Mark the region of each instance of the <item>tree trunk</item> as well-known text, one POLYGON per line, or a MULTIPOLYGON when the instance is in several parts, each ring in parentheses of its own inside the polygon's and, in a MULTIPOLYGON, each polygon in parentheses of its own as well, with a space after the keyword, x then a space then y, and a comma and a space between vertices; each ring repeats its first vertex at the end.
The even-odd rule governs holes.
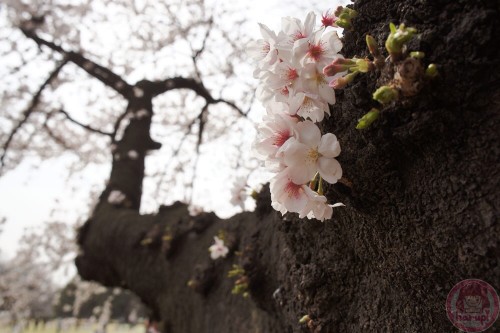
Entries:
POLYGON ((390 22, 416 27, 420 35, 410 43, 410 49, 425 51, 425 62, 438 64, 440 76, 425 86, 419 95, 398 102, 383 111, 379 120, 366 131, 355 130, 356 121, 374 105, 371 96, 378 79, 376 74, 358 76, 351 85, 337 93, 337 102, 322 129, 337 134, 343 150, 339 158, 346 181, 328 188, 326 195, 333 201, 342 201, 348 207, 335 209, 333 219, 323 223, 312 220, 300 220, 294 213, 282 217, 272 209, 267 187, 260 196, 256 212, 240 214, 223 221, 208 213, 192 219, 182 203, 163 208, 155 215, 139 215, 138 210, 145 152, 148 146, 136 147, 137 141, 126 139, 149 128, 142 120, 132 121, 118 147, 120 151, 138 150, 142 159, 138 161, 122 160, 113 162, 112 179, 93 215, 81 230, 79 241, 82 251, 77 260, 77 267, 83 278, 97 281, 109 286, 122 286, 136 292, 163 322, 163 332, 175 333, 228 332, 448 332, 454 329, 446 317, 445 303, 448 292, 460 280, 477 277, 500 289, 498 205, 500 201, 499 181, 500 47, 500 3, 489 0, 402 0, 359 0, 352 6, 358 13, 351 30, 345 32, 343 53, 346 57, 367 56, 365 36, 368 32, 383 46, 390 22), (242 265, 249 282, 249 298, 231 294, 236 278, 228 278, 227 274, 233 264, 242 265), (207 250, 220 230, 224 231, 232 250, 228 258, 212 261, 207 250), (130 200, 119 207, 106 202, 110 191, 120 188, 130 200), (298 322, 305 314, 312 319, 307 325, 298 322))

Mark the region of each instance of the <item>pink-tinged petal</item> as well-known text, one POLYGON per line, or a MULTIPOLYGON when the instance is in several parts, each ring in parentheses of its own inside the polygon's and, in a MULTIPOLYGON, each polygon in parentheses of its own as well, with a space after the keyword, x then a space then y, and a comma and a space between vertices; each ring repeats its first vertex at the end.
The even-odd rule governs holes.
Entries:
POLYGON ((335 135, 331 133, 326 133, 328 134, 323 135, 320 142, 318 149, 319 153, 325 157, 329 158, 333 158, 338 156, 340 154, 341 150, 340 145, 335 135))
POLYGON ((293 46, 292 50, 293 58, 292 56, 293 61, 298 61, 303 58, 304 58, 309 49, 309 44, 308 40, 304 38, 305 39, 300 39, 295 42, 293 46))
POLYGON ((265 167, 269 172, 278 173, 283 171, 286 167, 286 165, 282 163, 282 162, 281 158, 276 158, 272 159, 269 159, 265 161, 265 167))
POLYGON ((336 183, 342 176, 342 169, 338 161, 332 158, 320 157, 318 160, 318 170, 321 177, 326 181, 331 184, 336 183))
POLYGON ((296 129, 298 134, 299 141, 309 147, 316 147, 319 145, 321 138, 321 132, 317 125, 315 125, 312 121, 306 120, 307 121, 300 122, 296 125, 296 129))
POLYGON ((287 34, 291 34, 299 30, 300 30, 300 24, 301 24, 299 19, 291 17, 282 17, 281 22, 281 27, 283 32, 287 34))
POLYGON ((297 114, 302 117, 306 119, 310 119, 311 121, 316 123, 320 122, 324 119, 324 115, 325 111, 321 109, 314 105, 314 103, 310 103, 310 107, 306 108, 301 108, 297 114))
POLYGON ((261 141, 256 141, 254 145, 255 150, 262 158, 263 159, 276 154, 277 148, 272 145, 273 141, 273 139, 272 138, 268 138, 261 141))
POLYGON ((287 211, 287 210, 283 205, 276 201, 273 201, 271 204, 273 208, 277 211, 278 211, 283 215, 288 212, 287 211))
POLYGON ((290 103, 289 112, 291 115, 295 115, 298 111, 302 105, 303 102, 305 98, 306 97, 304 93, 300 92, 294 96, 290 98, 289 103, 290 103))
POLYGON ((262 59, 263 57, 263 53, 264 41, 262 40, 256 40, 258 41, 253 41, 248 44, 246 50, 246 51, 250 57, 258 61, 262 59))
POLYGON ((293 212, 300 212, 306 205, 308 201, 308 197, 304 192, 304 187, 306 186, 296 184, 291 181, 289 181, 284 189, 284 194, 282 197, 282 204, 288 211, 293 212))
POLYGON ((290 178, 294 183, 303 184, 305 184, 311 180, 314 176, 316 172, 316 168, 315 166, 307 165, 293 165, 295 166, 290 166, 288 167, 290 178))
POLYGON ((335 96, 335 92, 325 81, 325 83, 318 86, 319 94, 323 100, 330 104, 335 104, 336 100, 335 96))
POLYGON ((286 148, 283 150, 284 156, 284 161, 286 165, 291 166, 297 165, 302 166, 305 162, 307 158, 307 154, 309 147, 298 141, 294 137, 287 142, 286 148))
POLYGON ((274 40, 276 40, 277 36, 276 36, 275 32, 270 29, 265 25, 261 23, 258 23, 260 28, 261 33, 264 39, 269 40, 269 39, 274 40))
POLYGON ((330 51, 336 54, 337 53, 341 50, 343 46, 341 41, 336 31, 332 31, 323 35, 322 40, 326 42, 330 51))
POLYGON ((310 34, 312 34, 316 21, 316 16, 314 12, 309 12, 306 17, 304 24, 304 32, 308 38, 310 34))
POLYGON ((332 207, 328 206, 330 205, 324 204, 326 205, 316 206, 314 210, 313 208, 313 213, 315 218, 322 222, 326 219, 331 219, 333 211, 332 207))

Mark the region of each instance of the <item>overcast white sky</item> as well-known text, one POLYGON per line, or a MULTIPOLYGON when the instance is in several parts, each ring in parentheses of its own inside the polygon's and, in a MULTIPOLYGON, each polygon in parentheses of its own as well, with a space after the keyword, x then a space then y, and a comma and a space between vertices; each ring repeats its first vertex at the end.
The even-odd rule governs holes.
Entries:
MULTIPOLYGON (((13 256, 17 247, 17 243, 25 228, 39 227, 42 223, 49 220, 63 221, 71 223, 87 218, 89 198, 103 188, 105 179, 109 176, 109 165, 101 166, 92 166, 76 177, 68 178, 68 167, 73 157, 64 156, 58 159, 51 159, 40 164, 36 160, 24 162, 16 169, 8 173, 0 179, 0 217, 6 217, 7 221, 3 226, 3 231, 0 235, 0 258, 7 258, 13 256)), ((259 38, 258 22, 264 23, 274 30, 279 30, 282 16, 293 16, 303 19, 309 10, 313 10, 318 14, 328 9, 327 5, 335 6, 348 4, 348 1, 340 0, 328 2, 322 1, 306 1, 299 4, 300 7, 293 6, 289 3, 278 0, 255 0, 249 3, 250 9, 248 13, 250 18, 255 21, 255 30, 248 32, 259 38)), ((230 210, 221 211, 219 207, 213 207, 219 214, 227 215, 230 210)))

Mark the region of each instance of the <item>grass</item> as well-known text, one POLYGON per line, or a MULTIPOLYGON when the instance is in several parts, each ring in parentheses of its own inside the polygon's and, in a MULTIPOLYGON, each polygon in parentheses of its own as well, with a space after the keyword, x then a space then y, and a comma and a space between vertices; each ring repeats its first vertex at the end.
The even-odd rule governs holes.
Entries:
MULTIPOLYGON (((37 328, 34 322, 29 322, 26 327, 18 332, 21 333, 95 333, 96 324, 88 322, 83 322, 78 327, 73 323, 61 324, 59 331, 57 328, 57 321, 50 321, 44 326, 39 324, 37 328)), ((145 329, 144 325, 139 325, 131 326, 123 324, 114 323, 110 323, 107 328, 106 333, 144 333, 145 329)), ((13 326, 2 326, 0 323, 0 333, 13 333, 13 326)))

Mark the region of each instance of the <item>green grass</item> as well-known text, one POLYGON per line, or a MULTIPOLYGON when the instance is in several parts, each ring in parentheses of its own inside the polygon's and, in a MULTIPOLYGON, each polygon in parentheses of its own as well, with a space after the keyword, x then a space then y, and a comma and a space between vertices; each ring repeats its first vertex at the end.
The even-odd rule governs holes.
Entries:
MULTIPOLYGON (((44 326, 40 325, 36 328, 34 322, 30 322, 20 333, 58 333, 57 329, 57 321, 51 321, 44 326)), ((110 323, 107 328, 106 333, 144 333, 145 331, 144 325, 137 325, 133 327, 126 325, 115 323, 110 323)), ((61 333, 94 333, 96 325, 85 322, 83 322, 77 327, 74 325, 70 325, 69 327, 63 328, 58 332, 61 333)), ((13 331, 11 326, 0 326, 0 333, 12 333, 13 331)))

